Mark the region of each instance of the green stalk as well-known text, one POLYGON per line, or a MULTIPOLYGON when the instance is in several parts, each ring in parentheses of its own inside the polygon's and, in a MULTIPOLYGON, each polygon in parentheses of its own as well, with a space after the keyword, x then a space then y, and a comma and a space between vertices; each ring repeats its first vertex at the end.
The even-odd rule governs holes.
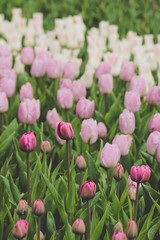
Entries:
POLYGON ((3 125, 4 121, 3 113, 0 113, 0 134, 2 134, 3 125))
POLYGON ((38 216, 38 229, 37 240, 40 240, 40 216, 38 216))
MULTIPOLYGON (((79 187, 79 191, 80 189, 82 184, 82 170, 80 170, 80 176, 79 187)), ((79 192, 79 199, 80 197, 80 191, 79 192)))
POLYGON ((68 116, 67 109, 65 109, 65 119, 67 123, 68 121, 68 116))
POLYGON ((70 165, 69 152, 69 140, 66 140, 66 149, 67 163, 67 172, 68 186, 68 193, 69 191, 69 177, 70 165))
POLYGON ((135 223, 137 219, 138 205, 138 200, 139 186, 139 182, 137 182, 136 196, 135 204, 134 217, 134 218, 135 223))
POLYGON ((87 240, 90 240, 90 229, 91 223, 90 210, 89 200, 87 200, 87 240))
POLYGON ((118 199, 119 199, 119 180, 117 184, 116 194, 118 199))
POLYGON ((27 184, 28 198, 28 203, 30 207, 31 205, 31 192, 30 177, 30 165, 29 156, 29 152, 27 152, 27 184))
POLYGON ((91 156, 91 145, 92 144, 88 143, 89 149, 89 153, 91 156))

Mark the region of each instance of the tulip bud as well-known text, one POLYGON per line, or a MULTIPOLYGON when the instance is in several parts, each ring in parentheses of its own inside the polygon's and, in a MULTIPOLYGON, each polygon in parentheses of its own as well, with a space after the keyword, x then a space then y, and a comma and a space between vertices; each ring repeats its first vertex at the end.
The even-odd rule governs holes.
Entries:
POLYGON ((140 97, 144 96, 144 95, 146 92, 146 86, 145 79, 143 77, 139 76, 135 76, 133 77, 132 77, 129 88, 131 92, 131 90, 133 90, 139 93, 140 97))
POLYGON ((21 51, 20 58, 21 62, 26 65, 31 65, 34 59, 34 51, 32 47, 24 47, 21 51))
POLYGON ((134 201, 136 200, 136 191, 137 187, 133 184, 132 184, 128 192, 128 194, 131 200, 134 201))
POLYGON ((114 178, 118 181, 122 179, 124 174, 124 169, 122 165, 121 164, 117 164, 115 168, 114 169, 113 174, 114 178))
POLYGON ((20 239, 24 238, 27 234, 28 230, 28 222, 24 220, 19 220, 21 221, 17 221, 13 228, 12 232, 13 236, 19 239, 20 239))
POLYGON ((121 64, 120 78, 125 81, 131 80, 134 75, 134 71, 135 71, 134 67, 134 63, 131 61, 123 61, 122 66, 121 64))
POLYGON ((83 141, 86 143, 92 144, 96 142, 98 138, 98 132, 97 121, 93 119, 86 119, 88 120, 83 120, 81 127, 81 130, 80 135, 83 141))
POLYGON ((82 219, 76 219, 73 224, 72 227, 72 232, 78 235, 83 235, 85 232, 85 225, 82 219))
POLYGON ((58 78, 62 75, 62 71, 61 62, 56 60, 50 59, 49 60, 46 67, 46 72, 48 76, 48 77, 53 79, 58 78))
POLYGON ((19 96, 21 101, 22 101, 27 98, 29 99, 33 99, 33 90, 32 86, 28 81, 26 84, 22 85, 20 91, 20 95, 19 96))
MULTIPOLYGON (((42 232, 40 230, 40 240, 43 240, 44 238, 44 236, 42 232)), ((34 240, 37 240, 37 234, 34 235, 34 240)))
POLYGON ((116 144, 112 144, 106 143, 102 150, 100 154, 100 159, 101 165, 105 168, 111 168, 113 167, 119 162, 120 158, 120 153, 119 149, 116 144))
POLYGON ((24 200, 20 200, 20 201, 17 206, 16 209, 16 211, 19 216, 23 216, 24 215, 27 213, 27 202, 24 200))
POLYGON ((104 138, 107 136, 107 128, 103 122, 99 122, 97 126, 98 126, 98 136, 103 139, 104 138))
POLYGON ((135 238, 137 236, 138 232, 136 222, 132 220, 129 220, 127 227, 126 232, 127 237, 131 238, 135 238))
POLYGON ((93 198, 96 192, 96 184, 93 182, 89 182, 87 181, 81 186, 80 191, 80 197, 85 200, 88 200, 93 198))
POLYGON ((74 131, 73 131, 71 123, 61 121, 61 122, 58 123, 56 127, 57 127, 57 132, 60 138, 64 140, 70 140, 74 138, 74 131))
POLYGON ((73 105, 74 100, 73 95, 71 90, 67 88, 62 88, 58 90, 57 93, 57 98, 58 104, 59 104, 61 108, 66 109, 68 109, 72 107, 73 105))
POLYGON ((123 231, 119 231, 117 234, 115 231, 112 237, 112 240, 127 240, 127 238, 124 232, 123 231))
POLYGON ((132 91, 127 92, 125 93, 124 104, 125 108, 129 110, 131 112, 138 112, 140 108, 141 104, 140 96, 138 92, 132 91))
POLYGON ((95 105, 94 99, 93 101, 91 101, 89 100, 84 97, 81 97, 81 98, 78 102, 76 106, 76 115, 80 118, 90 118, 92 115, 94 111, 95 105))
POLYGON ((44 60, 40 58, 37 58, 33 60, 31 68, 31 75, 35 77, 40 77, 44 76, 46 69, 46 65, 44 60))
POLYGON ((46 141, 42 141, 41 144, 40 148, 41 146, 41 151, 43 152, 47 152, 46 153, 51 151, 51 147, 50 142, 46 141))
POLYGON ((99 90, 101 93, 108 94, 112 92, 113 88, 113 78, 111 74, 109 72, 108 74, 104 74, 99 76, 98 84, 99 90))
POLYGON ((30 152, 34 150, 36 147, 36 137, 33 132, 26 132, 28 133, 24 133, 21 137, 19 143, 19 147, 22 151, 26 152, 30 152))
POLYGON ((123 231, 123 227, 121 222, 119 222, 115 225, 114 230, 114 232, 117 233, 120 231, 123 231))
POLYGON ((116 144, 118 147, 120 151, 120 154, 123 156, 127 155, 129 151, 131 145, 132 139, 133 138, 129 135, 119 135, 117 134, 114 138, 112 142, 112 144, 116 144))
POLYGON ((77 167, 81 170, 85 169, 86 167, 86 163, 84 157, 81 155, 76 158, 77 167))
POLYGON ((39 216, 43 215, 45 210, 43 202, 39 199, 37 201, 36 199, 33 205, 33 210, 32 208, 33 213, 37 216, 39 216))
POLYGON ((151 171, 149 167, 150 166, 142 165, 137 167, 133 166, 131 167, 130 176, 133 181, 138 182, 145 182, 149 180, 150 179, 151 171))
POLYGON ((129 111, 128 109, 124 109, 123 111, 124 112, 120 114, 119 117, 119 127, 122 133, 128 134, 129 133, 133 133, 135 129, 135 118, 134 113, 129 111))

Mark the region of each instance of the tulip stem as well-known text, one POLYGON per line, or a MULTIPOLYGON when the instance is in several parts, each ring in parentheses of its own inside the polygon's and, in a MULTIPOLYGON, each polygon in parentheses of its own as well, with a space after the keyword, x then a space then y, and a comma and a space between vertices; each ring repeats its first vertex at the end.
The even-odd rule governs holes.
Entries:
MULTIPOLYGON (((79 191, 80 189, 82 184, 82 170, 80 170, 80 176, 79 187, 79 191)), ((79 199, 80 197, 80 191, 79 192, 79 199)))
POLYGON ((3 113, 0 113, 0 134, 2 134, 3 124, 4 118, 3 117, 3 113))
POLYGON ((76 240, 80 240, 80 236, 76 234, 76 240))
POLYGON ((70 165, 69 152, 69 140, 66 140, 66 148, 67 162, 67 171, 68 185, 68 193, 69 191, 69 177, 70 165))
POLYGON ((90 240, 90 228, 91 220, 90 213, 90 209, 89 200, 87 200, 87 240, 90 240))
POLYGON ((39 84, 39 80, 37 76, 36 79, 36 96, 38 99, 38 92, 39 84))
POLYGON ((65 116, 66 122, 68 122, 68 118, 67 109, 65 109, 65 116))
POLYGON ((116 193, 118 200, 119 198, 119 182, 118 180, 117 185, 116 193))
POLYGON ((40 240, 40 216, 38 216, 38 229, 37 240, 40 240))
POLYGON ((136 223, 138 209, 138 200, 139 186, 139 182, 137 182, 136 196, 135 206, 134 213, 134 220, 136 223))
POLYGON ((28 203, 30 207, 31 205, 31 192, 30 177, 30 165, 29 156, 29 152, 27 152, 27 184, 28 198, 28 203))

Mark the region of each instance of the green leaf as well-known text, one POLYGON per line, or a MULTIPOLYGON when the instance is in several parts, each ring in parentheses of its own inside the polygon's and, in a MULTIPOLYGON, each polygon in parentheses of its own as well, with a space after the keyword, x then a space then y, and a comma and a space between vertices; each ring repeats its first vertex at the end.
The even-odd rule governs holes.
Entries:
POLYGON ((12 177, 13 176, 9 175, 9 179, 10 187, 13 197, 13 198, 16 203, 17 205, 21 199, 20 197, 20 193, 18 188, 14 182, 12 177))
POLYGON ((53 231, 56 231, 56 227, 54 217, 52 213, 53 212, 48 211, 47 214, 47 231, 49 235, 51 235, 55 232, 53 231))

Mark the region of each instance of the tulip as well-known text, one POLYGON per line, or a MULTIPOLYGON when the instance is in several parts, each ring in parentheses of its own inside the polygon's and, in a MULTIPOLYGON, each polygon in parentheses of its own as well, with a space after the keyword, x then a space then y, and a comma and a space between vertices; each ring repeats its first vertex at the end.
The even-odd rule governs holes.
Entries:
POLYGON ((132 180, 139 183, 140 181, 141 183, 144 182, 148 181, 150 179, 151 171, 149 167, 150 166, 142 165, 137 167, 133 166, 131 168, 130 176, 132 180))
POLYGON ((147 140, 147 149, 148 153, 152 154, 150 155, 155 155, 156 151, 157 148, 160 141, 160 132, 156 131, 155 131, 151 133, 150 133, 147 140))
POLYGON ((26 65, 31 65, 34 59, 34 51, 32 47, 24 47, 21 51, 20 58, 21 62, 26 65))
POLYGON ((5 70, 11 70, 12 66, 12 61, 9 57, 5 58, 7 57, 0 57, 0 71, 5 70))
POLYGON ((82 219, 76 219, 73 224, 72 227, 72 232, 78 235, 83 235, 85 232, 85 225, 82 219))
POLYGON ((120 231, 117 233, 114 232, 113 237, 112 235, 112 240, 127 240, 127 238, 124 232, 122 231, 120 231))
POLYGON ((134 201, 136 200, 136 192, 137 188, 133 183, 128 191, 128 194, 131 200, 134 201))
POLYGON ((113 78, 111 74, 109 73, 105 74, 103 74, 99 76, 98 84, 99 90, 101 93, 108 94, 112 92, 113 88, 113 78))
POLYGON ((160 132, 160 114, 158 113, 157 113, 153 115, 149 122, 148 128, 150 132, 156 131, 160 132))
POLYGON ((80 197, 84 200, 88 200, 93 198, 96 192, 96 184, 93 182, 89 182, 87 181, 81 186, 80 191, 80 197))
POLYGON ((11 56, 11 53, 8 47, 6 46, 1 45, 0 48, 0 57, 2 57, 7 58, 11 56))
POLYGON ((111 69, 111 66, 109 62, 101 62, 96 70, 95 75, 96 78, 99 78, 101 76, 99 75, 106 74, 110 73, 111 69))
POLYGON ((129 151, 131 145, 132 139, 133 138, 129 135, 119 135, 117 134, 114 138, 112 142, 112 144, 116 144, 118 147, 120 151, 120 154, 123 156, 127 155, 129 151))
POLYGON ((19 216, 23 216, 24 215, 27 213, 27 202, 24 200, 20 200, 20 201, 17 206, 16 209, 16 211, 19 216))
POLYGON ((17 221, 12 230, 12 232, 13 236, 19 239, 20 239, 24 238, 27 234, 28 230, 28 222, 24 220, 19 220, 21 221, 17 221))
POLYGON ((36 137, 33 132, 26 132, 28 133, 24 133, 21 137, 19 142, 19 146, 21 150, 25 152, 29 152, 33 151, 36 147, 36 137))
POLYGON ((22 85, 20 91, 20 95, 19 96, 21 101, 23 101, 23 100, 28 98, 29 99, 33 99, 33 90, 32 86, 28 81, 26 84, 22 85))
POLYGON ((133 220, 129 220, 127 227, 126 232, 127 237, 131 238, 135 238, 137 236, 138 232, 137 226, 135 221, 133 220))
POLYGON ((149 104, 156 105, 160 103, 160 86, 156 86, 152 87, 149 91, 147 95, 147 99, 146 99, 149 104))
POLYGON ((33 213, 37 216, 39 216, 43 215, 45 210, 43 202, 39 199, 37 201, 36 199, 33 205, 33 210, 32 208, 33 213))
POLYGON ((69 123, 61 121, 61 123, 60 121, 57 125, 57 131, 60 138, 64 140, 69 140, 74 138, 74 133, 72 127, 73 126, 69 123))
POLYGON ((75 64, 71 62, 67 62, 69 63, 64 64, 63 71, 62 75, 64 78, 75 79, 77 75, 77 70, 75 64))
POLYGON ((46 69, 46 65, 44 61, 42 60, 44 59, 38 58, 37 58, 33 60, 31 67, 31 75, 37 78, 40 77, 44 76, 46 69))
POLYGON ((5 92, 7 96, 8 97, 12 97, 15 92, 16 86, 16 75, 14 75, 15 73, 16 72, 12 73, 8 73, 3 75, 2 73, 2 78, 0 80, 0 92, 5 92))
POLYGON ((98 136, 103 139, 104 138, 107 136, 107 128, 103 122, 99 122, 97 126, 98 126, 98 136))
POLYGON ((53 130, 54 129, 56 128, 56 124, 60 121, 61 121, 61 119, 58 114, 56 108, 52 108, 54 109, 48 111, 47 114, 46 118, 47 120, 47 121, 53 130))
POLYGON ((89 100, 84 97, 82 97, 78 102, 76 106, 76 115, 80 118, 90 118, 92 115, 94 111, 95 105, 94 99, 93 101, 91 101, 89 100))
POLYGON ((57 92, 57 98, 58 104, 59 104, 61 108, 66 109, 68 109, 72 107, 74 101, 72 92, 71 90, 66 88, 62 88, 61 90, 60 88, 57 92))
POLYGON ((138 112, 140 108, 141 104, 140 96, 139 93, 138 93, 134 91, 130 91, 125 93, 124 104, 125 108, 129 110, 131 112, 138 112))
POLYGON ((66 140, 61 139, 59 136, 57 125, 60 123, 58 122, 57 121, 55 130, 56 138, 60 145, 61 144, 62 145, 66 143, 66 140))
POLYGON ((73 96, 75 101, 78 101, 80 98, 85 97, 86 97, 86 89, 82 81, 80 80, 76 80, 74 82, 73 80, 72 89, 73 96))
POLYGON ((119 127, 121 132, 126 134, 130 134, 134 132, 135 128, 135 118, 134 113, 129 111, 128 109, 124 109, 122 113, 120 114, 119 119, 119 127))
POLYGON ((115 166, 120 160, 120 153, 119 149, 116 144, 112 144, 106 143, 103 148, 100 154, 100 159, 101 165, 105 168, 111 168, 115 166))
POLYGON ((114 232, 117 233, 121 231, 123 232, 123 227, 121 222, 119 222, 115 225, 114 230, 114 232))
POLYGON ((39 100, 31 99, 24 99, 24 101, 20 103, 18 113, 19 121, 23 123, 29 124, 33 124, 40 116, 40 102, 39 100))
POLYGON ((117 164, 114 169, 113 174, 114 178, 118 181, 122 179, 124 175, 124 169, 122 165, 121 164, 117 164))
POLYGON ((86 162, 83 156, 81 155, 76 158, 77 167, 81 170, 85 169, 86 167, 86 162))
POLYGON ((146 86, 145 79, 143 77, 139 76, 133 76, 130 83, 129 88, 131 92, 132 90, 138 92, 140 96, 141 97, 145 95, 146 91, 146 86))
POLYGON ((49 60, 46 67, 46 72, 48 76, 48 77, 53 79, 58 78, 62 75, 62 70, 61 63, 62 62, 51 59, 49 59, 49 60))
POLYGON ((120 78, 125 81, 131 80, 134 75, 135 71, 134 67, 134 63, 130 61, 123 61, 122 66, 121 64, 120 78))
MULTIPOLYGON (((40 230, 40 239, 38 240, 43 240, 44 238, 44 236, 42 232, 40 230)), ((36 235, 35 233, 34 238, 33 240, 37 240, 37 233, 36 235)))
POLYGON ((40 147, 42 152, 45 153, 43 152, 47 153, 51 151, 51 147, 50 142, 46 141, 42 141, 40 147))
POLYGON ((83 120, 81 127, 81 130, 80 135, 82 139, 85 143, 92 144, 96 142, 98 137, 98 132, 97 121, 93 119, 86 119, 88 120, 83 120))
POLYGON ((5 92, 0 92, 0 113, 6 112, 8 109, 8 100, 7 96, 5 92))
POLYGON ((71 79, 63 78, 62 78, 59 83, 60 90, 62 88, 67 88, 71 90, 72 92, 72 80, 71 79))

